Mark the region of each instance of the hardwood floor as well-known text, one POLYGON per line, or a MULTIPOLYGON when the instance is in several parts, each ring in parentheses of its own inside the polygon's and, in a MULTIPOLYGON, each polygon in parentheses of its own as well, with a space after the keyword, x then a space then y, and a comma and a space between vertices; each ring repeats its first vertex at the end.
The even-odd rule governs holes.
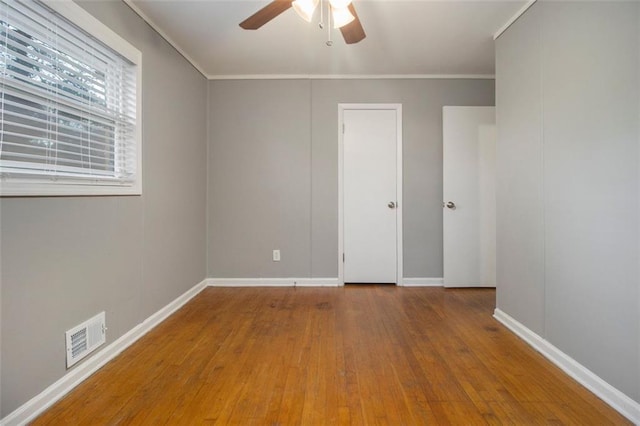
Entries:
POLYGON ((491 317, 496 302, 494 289, 405 288, 392 286, 351 286, 336 288, 209 288, 74 390, 36 420, 33 424, 173 424, 254 424, 277 425, 389 424, 394 425, 570 424, 583 425, 631 424, 615 411, 556 368, 491 317))

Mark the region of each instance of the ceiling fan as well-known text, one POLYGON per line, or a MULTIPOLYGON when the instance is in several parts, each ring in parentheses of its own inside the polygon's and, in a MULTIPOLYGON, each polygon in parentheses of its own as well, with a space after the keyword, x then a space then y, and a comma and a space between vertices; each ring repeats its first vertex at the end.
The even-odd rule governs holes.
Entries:
MULTIPOLYGON (((322 16, 324 7, 326 1, 329 21, 333 20, 334 27, 339 28, 346 43, 351 44, 357 43, 365 38, 366 35, 351 0, 273 0, 267 5, 239 24, 244 29, 251 30, 255 30, 261 27, 275 18, 285 11, 292 7, 306 21, 310 22, 314 12, 320 1, 320 6, 321 20, 319 25, 321 29, 325 27, 322 16)), ((330 38, 326 45, 331 45, 330 38)))

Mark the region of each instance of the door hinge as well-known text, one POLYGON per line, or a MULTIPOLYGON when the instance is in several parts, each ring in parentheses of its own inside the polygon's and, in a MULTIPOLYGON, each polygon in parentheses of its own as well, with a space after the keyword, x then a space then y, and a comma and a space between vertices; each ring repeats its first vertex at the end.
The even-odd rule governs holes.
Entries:
POLYGON ((343 122, 342 127, 342 132, 344 135, 345 131, 345 125, 343 122))
POLYGON ((342 258, 344 264, 345 261, 345 256, 344 252, 342 258))

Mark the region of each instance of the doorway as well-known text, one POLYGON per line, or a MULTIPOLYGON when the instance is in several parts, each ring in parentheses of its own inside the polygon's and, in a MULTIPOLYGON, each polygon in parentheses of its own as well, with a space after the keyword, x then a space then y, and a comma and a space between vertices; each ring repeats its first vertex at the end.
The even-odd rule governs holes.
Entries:
POLYGON ((402 286, 402 108, 400 104, 339 104, 339 279, 341 283, 393 283, 402 286))
POLYGON ((443 261, 444 287, 496 287, 496 256, 495 144, 496 135, 495 120, 495 108, 490 106, 480 107, 469 107, 445 106, 443 110, 443 261))

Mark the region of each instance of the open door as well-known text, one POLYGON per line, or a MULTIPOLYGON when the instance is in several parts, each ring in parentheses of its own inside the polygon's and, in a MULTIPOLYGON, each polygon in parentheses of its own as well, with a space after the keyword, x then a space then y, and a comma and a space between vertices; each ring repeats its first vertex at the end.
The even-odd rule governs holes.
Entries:
POLYGON ((445 287, 495 287, 496 279, 495 255, 496 247, 495 220, 496 216, 495 185, 495 107, 443 107, 443 249, 444 283, 445 287))

